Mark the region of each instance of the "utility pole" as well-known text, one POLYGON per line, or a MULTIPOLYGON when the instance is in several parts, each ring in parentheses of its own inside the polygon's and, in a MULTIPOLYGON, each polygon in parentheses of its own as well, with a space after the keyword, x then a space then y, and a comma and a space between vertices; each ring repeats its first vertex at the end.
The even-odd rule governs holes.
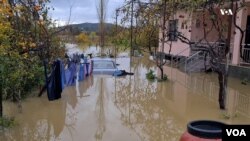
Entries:
POLYGON ((103 50, 105 49, 103 49, 105 45, 105 24, 106 10, 107 0, 99 0, 99 4, 97 8, 98 15, 99 21, 99 41, 101 50, 101 54, 103 54, 103 50))
MULTIPOLYGON (((116 25, 115 32, 117 35, 118 27, 118 15, 119 9, 116 9, 116 25)), ((115 58, 115 62, 116 64, 117 51, 117 43, 115 43, 115 56, 114 54, 115 58)), ((117 40, 117 39, 116 38, 116 40, 117 40)))
POLYGON ((133 16, 134 8, 133 10, 134 6, 134 0, 132 0, 132 4, 131 17, 131 32, 130 30, 131 34, 130 32, 131 37, 130 42, 131 44, 130 57, 132 57, 134 52, 133 43, 133 16))

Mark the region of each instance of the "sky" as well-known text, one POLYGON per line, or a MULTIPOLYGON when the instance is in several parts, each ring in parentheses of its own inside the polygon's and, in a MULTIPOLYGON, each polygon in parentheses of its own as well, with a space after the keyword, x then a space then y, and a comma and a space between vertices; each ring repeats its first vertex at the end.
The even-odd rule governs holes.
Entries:
MULTIPOLYGON (((87 22, 91 23, 95 23, 99 22, 98 20, 97 9, 98 1, 100 0, 51 0, 51 2, 49 5, 53 7, 55 9, 50 11, 50 15, 54 21, 55 19, 59 25, 62 25, 69 22, 70 24, 83 23, 87 22), (70 14, 70 8, 71 10, 71 17, 70 14), (70 21, 69 19, 70 16, 70 21)), ((114 23, 115 17, 115 9, 118 7, 122 6, 124 0, 106 0, 108 1, 107 8, 106 21, 110 23, 114 23)))

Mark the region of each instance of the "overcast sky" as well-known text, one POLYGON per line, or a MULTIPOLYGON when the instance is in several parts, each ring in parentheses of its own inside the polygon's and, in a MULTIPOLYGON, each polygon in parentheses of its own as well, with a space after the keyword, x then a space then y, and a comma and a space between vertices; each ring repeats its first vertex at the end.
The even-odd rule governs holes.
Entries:
MULTIPOLYGON (((70 16, 70 7, 72 7, 71 14, 70 23, 80 23, 89 22, 94 23, 98 22, 97 9, 97 2, 100 0, 51 0, 50 6, 51 5, 54 9, 53 11, 51 10, 50 14, 53 20, 57 20, 61 23, 67 22, 70 16)), ((106 0, 108 1, 107 10, 106 21, 109 22, 113 23, 114 22, 115 10, 116 8, 121 6, 123 4, 124 0, 106 0)))

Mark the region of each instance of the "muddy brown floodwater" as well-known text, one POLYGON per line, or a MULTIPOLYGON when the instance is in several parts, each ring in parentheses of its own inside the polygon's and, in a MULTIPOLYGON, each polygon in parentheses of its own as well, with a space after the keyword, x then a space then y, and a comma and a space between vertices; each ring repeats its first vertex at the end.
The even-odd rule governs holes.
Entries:
POLYGON ((186 126, 189 121, 201 119, 205 119, 221 121, 230 124, 250 124, 250 101, 249 86, 241 85, 239 80, 231 78, 229 80, 229 93, 227 97, 227 111, 220 111, 217 100, 218 96, 218 91, 217 78, 215 74, 194 74, 188 75, 173 68, 165 67, 165 72, 169 75, 170 80, 166 82, 149 82, 145 76, 146 72, 151 69, 157 72, 157 69, 152 62, 148 61, 148 57, 142 58, 134 58, 131 69, 129 59, 125 57, 116 59, 122 69, 134 72, 133 76, 116 77, 108 76, 92 76, 79 83, 75 86, 65 88, 62 94, 62 98, 58 100, 49 102, 45 94, 40 98, 28 98, 22 102, 22 113, 18 112, 17 106, 12 103, 4 102, 4 114, 10 116, 14 116, 19 125, 0 132, 0 141, 87 141, 178 141, 182 133, 186 130, 186 126))

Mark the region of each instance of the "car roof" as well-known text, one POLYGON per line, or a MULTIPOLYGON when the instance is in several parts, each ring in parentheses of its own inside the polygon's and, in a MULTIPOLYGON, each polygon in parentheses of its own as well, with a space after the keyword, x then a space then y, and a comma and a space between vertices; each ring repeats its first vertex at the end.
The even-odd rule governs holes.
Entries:
POLYGON ((113 61, 112 58, 93 58, 90 60, 97 61, 113 61))

